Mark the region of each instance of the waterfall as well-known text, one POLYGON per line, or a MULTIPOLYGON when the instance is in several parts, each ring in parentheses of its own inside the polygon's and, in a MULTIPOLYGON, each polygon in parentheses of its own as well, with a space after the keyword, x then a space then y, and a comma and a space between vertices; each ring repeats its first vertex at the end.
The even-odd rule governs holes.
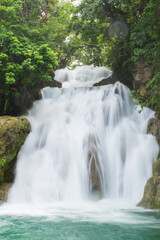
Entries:
POLYGON ((37 203, 61 201, 84 201, 90 199, 95 195, 104 198, 123 198, 133 200, 137 202, 141 199, 146 181, 152 174, 152 163, 157 160, 158 148, 155 138, 151 135, 146 133, 147 122, 149 118, 154 117, 154 111, 144 107, 143 112, 139 113, 140 107, 134 108, 134 100, 130 100, 130 90, 125 86, 119 82, 99 87, 92 87, 93 83, 111 75, 111 71, 106 68, 95 68, 92 66, 85 66, 70 70, 64 69, 56 71, 55 79, 63 82, 63 89, 45 87, 42 91, 42 100, 35 102, 27 117, 31 124, 32 130, 18 155, 15 181, 9 195, 8 202, 13 203, 21 202, 32 203, 37 203))

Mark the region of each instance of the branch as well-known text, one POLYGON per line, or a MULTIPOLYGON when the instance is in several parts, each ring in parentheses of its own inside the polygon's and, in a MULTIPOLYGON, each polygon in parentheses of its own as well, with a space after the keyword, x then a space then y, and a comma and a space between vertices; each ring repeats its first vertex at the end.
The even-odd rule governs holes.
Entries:
POLYGON ((41 28, 43 23, 45 21, 46 21, 48 14, 49 8, 48 3, 49 5, 49 1, 47 0, 46 1, 46 6, 44 14, 45 12, 45 14, 41 20, 40 25, 41 28))
POLYGON ((116 7, 114 4, 110 4, 105 1, 104 1, 102 5, 103 8, 109 17, 110 16, 112 18, 114 18, 118 15, 123 16, 121 17, 126 17, 126 13, 121 10, 117 8, 116 7))
POLYGON ((71 55, 73 55, 77 49, 89 47, 87 48, 96 48, 100 50, 100 47, 96 45, 88 44, 83 44, 85 45, 75 46, 77 47, 72 47, 67 54, 66 58, 65 59, 61 61, 60 66, 60 68, 65 68, 69 59, 70 59, 71 55))

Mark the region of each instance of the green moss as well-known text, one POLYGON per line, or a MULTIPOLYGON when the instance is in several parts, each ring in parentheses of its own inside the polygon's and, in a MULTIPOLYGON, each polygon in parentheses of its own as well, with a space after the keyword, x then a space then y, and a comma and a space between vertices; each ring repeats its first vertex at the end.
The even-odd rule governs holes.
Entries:
POLYGON ((159 209, 160 211, 160 204, 157 204, 154 200, 152 204, 154 210, 155 209, 159 209))
POLYGON ((152 166, 152 171, 153 175, 147 182, 144 191, 144 195, 142 199, 138 204, 138 206, 141 206, 145 208, 155 209, 159 209, 160 211, 160 159, 158 159, 152 166))
MULTIPOLYGON (((16 118, 14 117, 2 116, 4 117, 0 117, 0 182, 1 184, 4 180, 6 176, 7 172, 12 172, 8 169, 13 166, 12 162, 15 162, 16 157, 27 136, 30 131, 30 125, 28 121, 23 117, 16 118)), ((6 178, 10 179, 12 178, 8 177, 6 178)))
POLYGON ((2 168, 6 163, 6 158, 2 158, 0 161, 0 168, 2 168))

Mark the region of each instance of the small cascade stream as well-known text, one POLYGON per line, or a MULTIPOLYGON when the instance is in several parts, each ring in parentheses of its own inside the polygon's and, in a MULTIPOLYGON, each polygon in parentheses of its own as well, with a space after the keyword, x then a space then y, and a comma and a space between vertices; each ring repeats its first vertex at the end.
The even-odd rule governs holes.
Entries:
POLYGON ((93 83, 111 75, 111 71, 106 68, 95 68, 92 66, 85 66, 70 70, 64 69, 56 71, 55 79, 63 83, 63 89, 45 87, 42 91, 42 100, 35 102, 27 117, 31 124, 32 130, 20 152, 18 158, 15 181, 8 197, 8 203, 44 203, 85 201, 102 198, 113 199, 128 199, 132 200, 136 203, 141 199, 146 181, 152 174, 152 163, 157 159, 158 148, 155 138, 151 135, 146 133, 146 128, 148 119, 154 116, 154 112, 146 107, 139 115, 140 107, 134 108, 134 101, 130 99, 130 90, 125 86, 119 82, 101 87, 92 87, 93 83))

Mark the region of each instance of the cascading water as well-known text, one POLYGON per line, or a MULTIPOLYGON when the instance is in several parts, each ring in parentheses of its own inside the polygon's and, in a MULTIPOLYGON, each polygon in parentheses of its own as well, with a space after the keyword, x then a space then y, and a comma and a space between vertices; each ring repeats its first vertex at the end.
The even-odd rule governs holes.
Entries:
POLYGON ((81 201, 90 199, 95 191, 103 198, 124 198, 131 199, 137 202, 141 199, 145 183, 152 173, 152 163, 156 160, 158 149, 155 138, 151 135, 146 133, 146 128, 148 119, 154 116, 154 112, 145 107, 139 115, 139 109, 135 109, 133 100, 130 99, 130 92, 128 88, 119 82, 113 85, 109 85, 100 87, 90 87, 104 77, 108 77, 111 73, 107 68, 95 68, 86 66, 84 67, 79 67, 74 70, 63 69, 56 72, 55 78, 63 83, 63 89, 46 87, 42 91, 42 100, 35 102, 33 108, 30 110, 28 118, 32 126, 32 130, 20 152, 18 158, 15 181, 9 195, 8 202, 13 203, 22 202, 37 203, 61 201, 81 201))

